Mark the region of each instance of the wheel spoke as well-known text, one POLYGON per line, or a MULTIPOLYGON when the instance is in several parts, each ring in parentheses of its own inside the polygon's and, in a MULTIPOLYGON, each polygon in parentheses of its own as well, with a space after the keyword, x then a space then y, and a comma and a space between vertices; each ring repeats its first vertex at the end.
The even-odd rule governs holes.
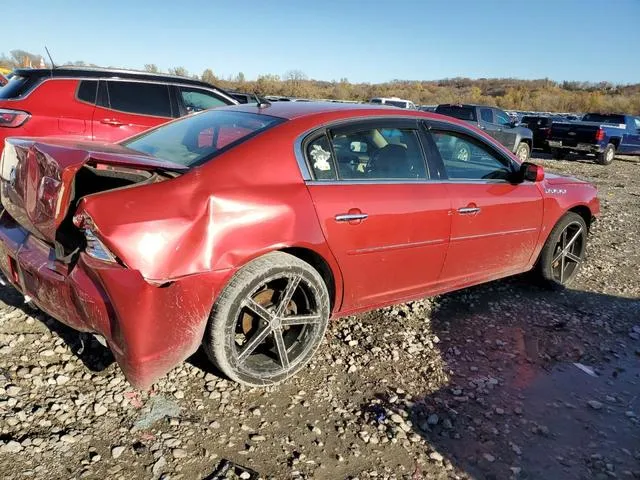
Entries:
POLYGON ((299 276, 289 277, 288 282, 281 299, 276 314, 277 317, 283 317, 284 313, 292 298, 295 292, 298 287, 300 280, 299 276))
POLYGON ((261 318, 267 322, 272 322, 270 321, 274 318, 274 314, 250 298, 246 298, 243 303, 245 307, 246 307, 256 314, 261 318))
POLYGON ((318 324, 321 320, 321 316, 318 314, 310 314, 306 315, 296 315, 284 317, 281 320, 281 324, 284 326, 301 325, 305 325, 318 324))
POLYGON ((564 250, 568 250, 581 235, 582 233, 582 227, 580 227, 576 233, 574 235, 564 247, 564 250))
POLYGON ((289 368, 289 361, 287 349, 284 340, 282 330, 281 328, 277 328, 273 330, 273 336, 276 344, 277 354, 283 369, 288 370, 289 368))
POLYGON ((566 229, 562 232, 561 239, 561 247, 563 251, 566 249, 567 239, 567 231, 566 229))
POLYGON ((564 283, 564 279, 565 261, 565 256, 564 253, 561 257, 560 274, 560 282, 561 284, 564 283))
POLYGON ((242 364, 256 349, 266 338, 272 331, 272 329, 270 326, 266 326, 255 333, 244 347, 238 356, 238 362, 242 364))
POLYGON ((580 263, 581 262, 581 258, 571 252, 567 252, 566 254, 566 258, 576 263, 580 263))

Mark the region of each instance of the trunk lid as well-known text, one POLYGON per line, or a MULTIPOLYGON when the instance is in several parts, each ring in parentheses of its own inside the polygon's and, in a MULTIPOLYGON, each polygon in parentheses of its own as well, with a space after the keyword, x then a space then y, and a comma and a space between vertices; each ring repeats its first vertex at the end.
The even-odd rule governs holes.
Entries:
POLYGON ((122 167, 146 171, 165 170, 176 171, 187 170, 184 166, 160 160, 154 157, 134 151, 118 145, 93 142, 85 142, 66 139, 8 138, 5 143, 0 170, 0 190, 3 206, 10 215, 35 235, 50 243, 55 243, 56 231, 67 216, 71 202, 75 200, 74 195, 76 174, 85 165, 90 164, 99 168, 122 167))

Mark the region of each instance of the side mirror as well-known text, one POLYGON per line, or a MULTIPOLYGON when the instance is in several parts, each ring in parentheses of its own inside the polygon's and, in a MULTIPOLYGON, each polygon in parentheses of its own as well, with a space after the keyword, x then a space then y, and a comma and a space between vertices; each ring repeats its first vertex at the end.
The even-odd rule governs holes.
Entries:
POLYGON ((520 178, 524 181, 537 182, 541 182, 544 178, 544 171, 543 167, 529 162, 525 162, 521 164, 520 171, 520 178))

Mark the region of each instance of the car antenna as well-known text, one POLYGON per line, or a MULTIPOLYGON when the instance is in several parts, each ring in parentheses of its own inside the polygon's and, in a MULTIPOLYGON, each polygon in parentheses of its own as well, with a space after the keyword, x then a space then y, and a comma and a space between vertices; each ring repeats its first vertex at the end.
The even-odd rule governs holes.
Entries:
POLYGON ((55 69, 56 67, 54 63, 51 55, 47 47, 45 45, 45 50, 49 58, 51 65, 51 70, 55 69))
POLYGON ((265 98, 260 97, 256 94, 254 94, 257 104, 258 109, 270 107, 272 105, 270 101, 265 98))

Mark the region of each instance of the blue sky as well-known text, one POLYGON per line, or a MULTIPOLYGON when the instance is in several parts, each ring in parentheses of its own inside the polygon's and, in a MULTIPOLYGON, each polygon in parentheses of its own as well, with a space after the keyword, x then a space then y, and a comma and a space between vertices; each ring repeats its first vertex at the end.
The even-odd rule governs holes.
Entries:
POLYGON ((484 77, 550 78, 556 80, 609 81, 616 83, 640 83, 640 0, 545 0, 529 1, 507 0, 334 0, 312 1, 279 0, 241 1, 203 0, 106 0, 27 0, 3 2, 0 53, 17 48, 44 54, 44 44, 48 46, 56 62, 82 60, 104 66, 140 68, 146 63, 155 63, 162 69, 183 65, 189 72, 200 74, 207 67, 219 76, 235 75, 241 70, 249 80, 266 73, 281 74, 292 69, 302 70, 311 78, 329 80, 345 77, 351 81, 376 83, 394 79, 428 80, 459 76, 475 78, 484 77))

